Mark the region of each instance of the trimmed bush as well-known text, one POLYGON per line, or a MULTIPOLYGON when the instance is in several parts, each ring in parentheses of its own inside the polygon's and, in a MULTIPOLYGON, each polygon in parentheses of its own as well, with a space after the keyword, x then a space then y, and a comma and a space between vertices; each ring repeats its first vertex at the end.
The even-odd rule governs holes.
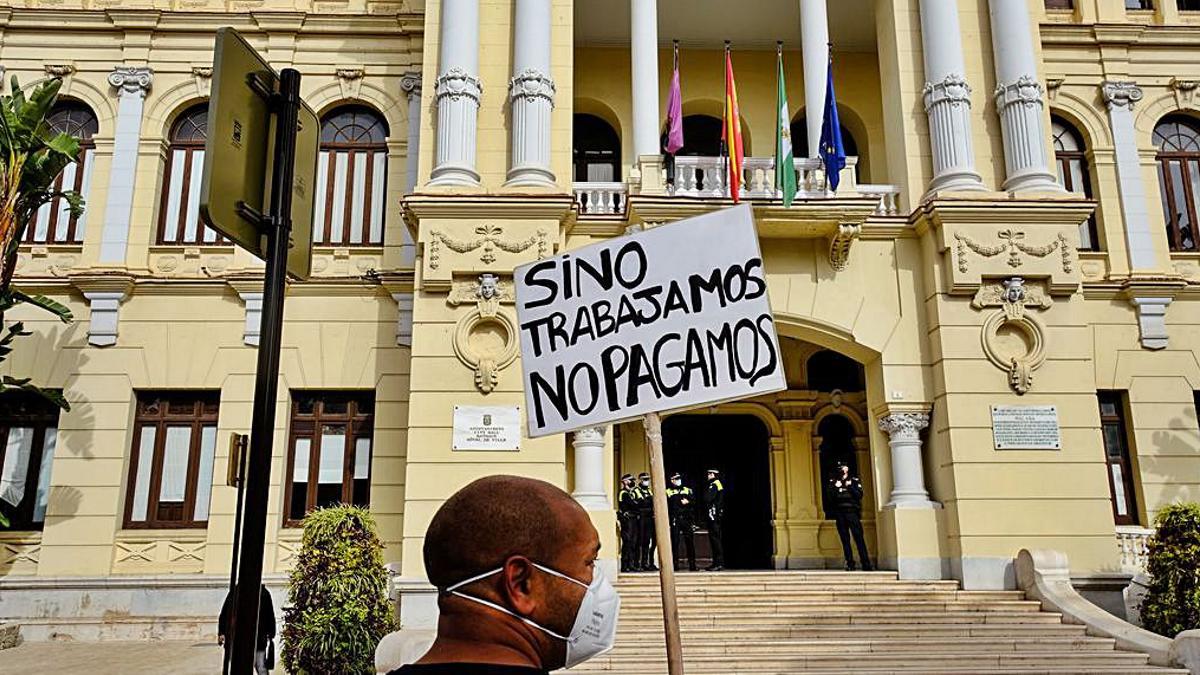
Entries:
POLYGON ((316 675, 374 675, 374 650, 382 637, 395 629, 396 623, 387 595, 387 573, 383 565, 382 548, 373 519, 364 508, 341 505, 314 511, 304 519, 302 546, 290 576, 289 603, 284 612, 285 624, 282 636, 281 661, 289 673, 316 675))
POLYGON ((1167 506, 1158 513, 1155 519, 1156 532, 1151 537, 1148 546, 1149 560, 1147 570, 1150 580, 1148 591, 1141 605, 1140 614, 1143 625, 1146 629, 1170 638, 1185 630, 1200 628, 1200 503, 1178 503, 1167 506))

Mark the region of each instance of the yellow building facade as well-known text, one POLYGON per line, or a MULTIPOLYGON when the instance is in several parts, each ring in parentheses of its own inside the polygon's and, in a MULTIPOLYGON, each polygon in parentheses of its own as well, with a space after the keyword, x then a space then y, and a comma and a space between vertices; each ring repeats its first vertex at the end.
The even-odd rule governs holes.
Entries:
POLYGON ((743 197, 753 205, 790 388, 779 394, 673 415, 664 420, 667 464, 695 483, 715 463, 730 489, 730 565, 768 569, 841 567, 837 532, 824 510, 823 486, 835 461, 847 461, 863 476, 866 537, 879 564, 907 578, 958 578, 966 588, 1013 588, 1013 558, 1022 547, 1064 550, 1081 588, 1118 591, 1136 570, 1154 514, 1166 503, 1200 498, 1200 340, 1200 251, 1193 237, 1200 196, 1200 107, 1195 66, 1200 17, 1186 2, 970 0, 756 0, 735 11, 716 1, 446 0, 439 2, 149 2, 131 6, 67 0, 0 11, 0 64, 25 87, 50 76, 65 81, 55 124, 84 138, 85 154, 63 181, 85 192, 88 212, 76 222, 54 205, 41 213, 21 251, 18 283, 68 304, 77 320, 63 325, 29 308, 14 312, 36 335, 19 340, 5 371, 64 391, 73 408, 58 415, 28 400, 8 406, 5 474, 17 529, 0 533, 0 616, 26 619, 26 636, 98 635, 96 606, 146 617, 137 635, 202 632, 182 617, 219 602, 231 562, 236 490, 226 484, 230 434, 249 431, 263 264, 206 229, 196 217, 215 26, 234 25, 274 66, 300 69, 303 96, 322 118, 313 279, 288 286, 264 570, 276 584, 299 547, 298 521, 310 507, 343 501, 368 505, 377 520, 407 626, 427 625, 434 607, 420 555, 425 528, 440 503, 472 478, 500 472, 535 476, 563 486, 589 508, 615 570, 617 476, 649 469, 639 421, 521 442, 519 452, 453 450, 455 405, 523 405, 511 278, 515 265, 731 204, 718 144, 724 94, 723 41, 730 39, 746 140, 743 197), (781 40, 801 193, 786 209, 775 188, 776 42, 781 40), (807 148, 818 147, 829 53, 849 162, 836 192, 807 148), (678 40, 685 147, 670 163, 658 151, 674 58, 671 41, 678 40), (1005 441, 1007 415, 1044 416, 1051 405, 1057 422, 1034 437, 1005 441))

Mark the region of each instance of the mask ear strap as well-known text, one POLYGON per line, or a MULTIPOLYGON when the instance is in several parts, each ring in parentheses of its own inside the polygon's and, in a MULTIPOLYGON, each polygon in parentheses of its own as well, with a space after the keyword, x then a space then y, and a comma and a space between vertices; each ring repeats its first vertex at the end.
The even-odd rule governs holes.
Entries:
POLYGON ((547 567, 541 565, 537 563, 532 563, 534 567, 546 573, 569 581, 584 588, 589 588, 589 585, 562 573, 547 567))
POLYGON ((483 605, 511 616, 530 626, 538 629, 555 638, 565 641, 569 641, 569 638, 547 628, 502 606, 484 599, 469 595, 456 591, 447 589, 451 594, 483 605))

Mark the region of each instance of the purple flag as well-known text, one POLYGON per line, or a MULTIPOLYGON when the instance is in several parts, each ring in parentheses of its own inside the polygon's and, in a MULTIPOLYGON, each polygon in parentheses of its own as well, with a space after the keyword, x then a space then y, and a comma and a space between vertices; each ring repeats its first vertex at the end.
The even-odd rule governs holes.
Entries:
POLYGON ((665 150, 668 154, 674 155, 684 144, 682 120, 682 109, 680 79, 678 66, 674 70, 669 92, 667 106, 667 135, 665 150))

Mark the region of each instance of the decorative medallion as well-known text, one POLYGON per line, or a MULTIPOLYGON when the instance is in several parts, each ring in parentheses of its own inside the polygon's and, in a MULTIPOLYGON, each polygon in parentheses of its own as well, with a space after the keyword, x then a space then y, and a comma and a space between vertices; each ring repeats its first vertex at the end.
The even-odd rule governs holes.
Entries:
POLYGON ((511 364, 517 356, 517 328, 515 323, 501 308, 499 304, 515 302, 511 282, 503 282, 493 274, 482 274, 476 283, 456 283, 446 301, 452 306, 474 302, 477 307, 457 322, 452 343, 455 354, 463 364, 475 372, 475 387, 483 394, 489 394, 498 384, 499 372, 511 364))
POLYGON ((1054 302, 1041 288, 1026 285, 1022 277, 1013 277, 1000 283, 982 286, 977 292, 971 304, 974 309, 999 308, 985 319, 981 332, 981 342, 984 353, 995 366, 1008 373, 1009 385, 1018 395, 1027 393, 1032 387, 1033 373, 1045 360, 1046 330, 1041 321, 1027 309, 1047 310, 1054 302))

